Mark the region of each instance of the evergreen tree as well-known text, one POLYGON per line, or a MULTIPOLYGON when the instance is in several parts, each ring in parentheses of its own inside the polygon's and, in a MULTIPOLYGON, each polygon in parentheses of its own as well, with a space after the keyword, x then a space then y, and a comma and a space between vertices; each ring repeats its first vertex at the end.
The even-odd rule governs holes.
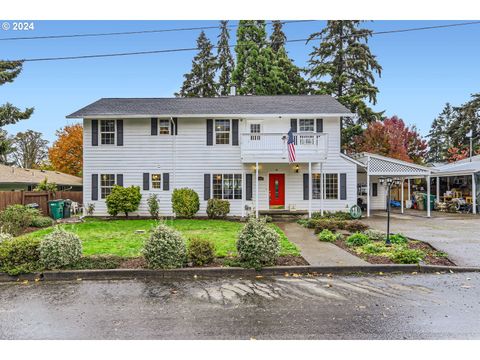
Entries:
POLYGON ((472 133, 472 139, 474 151, 478 150, 480 147, 479 141, 480 135, 480 119, 479 115, 480 107, 480 93, 472 94, 472 99, 459 107, 455 108, 456 116, 451 122, 448 128, 447 133, 451 141, 450 145, 461 149, 465 148, 469 148, 470 139, 466 135, 471 129, 472 133))
MULTIPOLYGON (((32 115, 34 108, 28 108, 24 111, 22 111, 18 108, 7 102, 6 104, 0 106, 0 128, 6 125, 14 124, 18 121, 28 119, 32 115)), ((9 83, 13 82, 15 78, 19 75, 22 69, 22 61, 4 61, 0 60, 0 86, 9 83)))
POLYGON ((428 143, 429 148, 427 158, 429 162, 443 162, 447 160, 448 156, 448 150, 452 144, 448 132, 452 122, 456 116, 456 113, 453 107, 447 102, 442 112, 432 123, 430 131, 427 136, 429 138, 428 143))
POLYGON ((366 100, 375 105, 378 88, 374 86, 375 74, 380 76, 382 68, 367 45, 368 39, 372 34, 371 30, 359 28, 363 21, 328 21, 326 27, 319 32, 311 34, 307 43, 316 40, 320 41, 319 46, 314 46, 310 56, 308 71, 316 93, 332 95, 352 112, 358 114, 360 123, 364 124, 379 118, 382 113, 376 113, 366 104, 366 100))
POLYGON ((271 46, 274 52, 277 53, 280 49, 285 47, 286 37, 285 33, 284 33, 282 28, 283 28, 282 22, 278 20, 276 20, 272 22, 272 24, 273 30, 270 39, 271 46))
POLYGON ((230 36, 228 26, 228 21, 221 21, 220 29, 221 29, 217 46, 217 62, 218 70, 220 71, 218 87, 218 94, 222 96, 229 95, 232 78, 232 74, 234 67, 234 61, 230 50, 229 43, 230 36))
POLYGON ((185 97, 212 97, 217 95, 217 84, 215 83, 216 59, 212 52, 213 46, 202 30, 197 40, 197 47, 199 50, 192 62, 192 68, 190 72, 184 75, 185 79, 179 92, 176 96, 185 97))

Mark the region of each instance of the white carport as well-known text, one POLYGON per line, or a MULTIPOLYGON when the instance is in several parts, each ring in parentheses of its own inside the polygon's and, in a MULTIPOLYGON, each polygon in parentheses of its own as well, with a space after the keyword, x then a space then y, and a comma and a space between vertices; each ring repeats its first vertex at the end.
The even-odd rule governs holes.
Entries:
MULTIPOLYGON (((427 199, 430 199, 430 178, 434 169, 400 160, 375 154, 365 152, 351 156, 363 165, 358 167, 358 173, 357 178, 364 174, 366 181, 367 216, 369 217, 372 205, 372 190, 378 191, 378 181, 376 187, 372 189, 372 179, 377 179, 381 177, 386 177, 399 178, 401 181, 401 212, 404 213, 404 185, 405 179, 408 183, 408 198, 411 199, 410 190, 410 179, 419 178, 425 178, 427 181, 427 199)), ((427 216, 431 217, 431 211, 430 206, 427 206, 427 216)))

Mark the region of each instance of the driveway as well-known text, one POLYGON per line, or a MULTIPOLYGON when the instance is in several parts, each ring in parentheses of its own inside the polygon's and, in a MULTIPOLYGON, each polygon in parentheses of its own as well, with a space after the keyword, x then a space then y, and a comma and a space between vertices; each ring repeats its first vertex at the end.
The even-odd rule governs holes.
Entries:
POLYGON ((204 279, 149 281, 92 281, 20 283, 0 283, 0 339, 266 339, 480 339, 480 273, 437 274, 377 276, 336 276, 304 277, 286 276, 234 279, 204 279))
MULTIPOLYGON (((434 213, 432 218, 423 217, 423 214, 416 215, 413 211, 404 215, 396 213, 391 215, 391 232, 400 232, 411 238, 427 242, 433 246, 438 250, 448 253, 451 260, 459 266, 475 266, 480 267, 480 216, 434 213)), ((374 212, 370 218, 363 219, 363 221, 372 227, 379 230, 386 231, 386 222, 387 220, 385 212, 374 212)))

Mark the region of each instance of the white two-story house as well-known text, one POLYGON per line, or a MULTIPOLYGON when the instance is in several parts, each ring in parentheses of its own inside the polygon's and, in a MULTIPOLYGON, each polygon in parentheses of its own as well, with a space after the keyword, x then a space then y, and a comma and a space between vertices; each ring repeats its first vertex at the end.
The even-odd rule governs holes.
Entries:
POLYGON ((162 216, 172 216, 171 195, 173 189, 186 187, 194 189, 198 193, 201 205, 198 215, 206 215, 207 199, 218 198, 230 201, 232 217, 280 209, 308 214, 321 210, 346 210, 357 202, 357 163, 340 152, 340 118, 353 115, 332 97, 320 95, 299 96, 234 96, 211 98, 103 98, 71 114, 67 118, 82 118, 84 127, 84 204, 94 203, 96 216, 107 215, 105 199, 115 184, 126 186, 140 186, 143 198, 137 215, 148 215, 147 198, 150 193, 158 194, 162 216), (289 162, 287 146, 287 133, 292 129, 296 154, 296 162, 289 162))

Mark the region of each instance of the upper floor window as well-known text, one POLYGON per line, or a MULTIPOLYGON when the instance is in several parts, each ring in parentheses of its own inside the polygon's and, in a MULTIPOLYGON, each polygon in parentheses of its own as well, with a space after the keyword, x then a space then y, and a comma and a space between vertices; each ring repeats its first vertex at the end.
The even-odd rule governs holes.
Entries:
POLYGON ((101 144, 104 145, 114 145, 115 143, 115 125, 116 121, 114 120, 101 120, 100 125, 100 130, 101 144))
POLYGON ((151 185, 152 189, 161 189, 161 174, 151 174, 151 185))
POLYGON ((252 134, 250 137, 251 140, 260 140, 261 126, 261 124, 257 123, 251 123, 250 126, 250 133, 252 134))
POLYGON ((101 174, 100 178, 101 198, 104 199, 110 194, 115 184, 115 175, 113 174, 101 174))
POLYGON ((299 119, 299 132, 314 132, 315 130, 315 123, 314 119, 299 119))
POLYGON ((213 198, 224 199, 242 199, 242 174, 213 174, 213 181, 212 185, 213 194, 213 198))
POLYGON ((216 119, 214 128, 215 132, 215 144, 220 145, 226 144, 230 144, 231 130, 231 120, 227 119, 216 119))
POLYGON ((161 120, 163 119, 159 120, 159 134, 162 135, 169 135, 170 133, 170 120, 161 120))

